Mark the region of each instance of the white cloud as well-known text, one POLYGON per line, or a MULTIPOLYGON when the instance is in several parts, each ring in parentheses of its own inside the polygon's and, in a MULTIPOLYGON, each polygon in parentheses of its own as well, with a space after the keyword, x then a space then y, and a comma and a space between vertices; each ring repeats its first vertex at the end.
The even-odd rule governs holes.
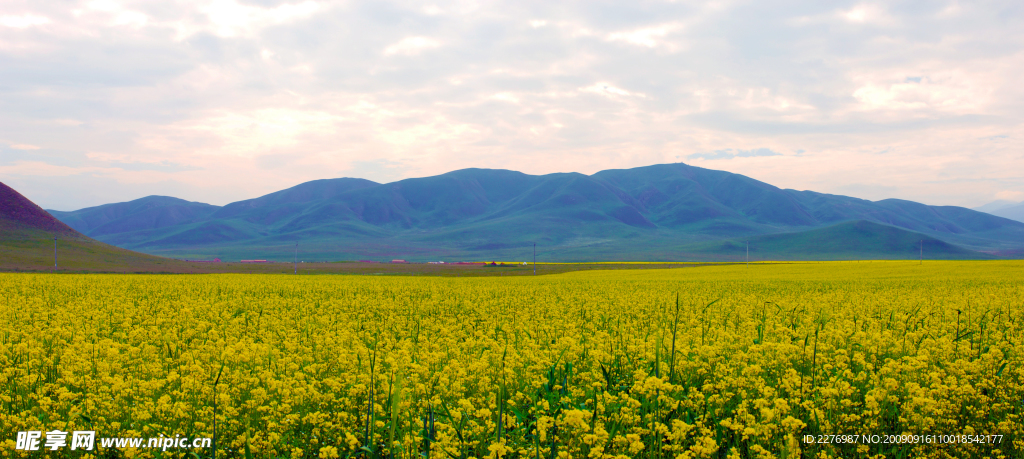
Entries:
POLYGON ((283 108, 263 108, 249 111, 237 111, 219 110, 198 119, 183 122, 168 126, 159 133, 144 138, 140 143, 148 149, 159 151, 174 151, 184 146, 183 142, 206 139, 208 145, 195 151, 200 155, 251 157, 300 145, 304 136, 333 132, 345 118, 324 111, 283 108))
POLYGON ((86 174, 104 174, 118 172, 117 168, 97 167, 65 166, 55 165, 40 161, 19 161, 11 165, 0 165, 0 173, 7 175, 14 175, 48 177, 52 178, 86 174))
POLYGON ((10 148, 18 150, 39 150, 41 147, 35 145, 27 144, 11 144, 10 148))
POLYGON ((156 164, 165 163, 166 161, 158 157, 150 156, 144 156, 131 154, 119 153, 99 152, 91 151, 84 154, 87 158, 94 161, 112 163, 143 163, 156 164))
POLYGON ((579 88, 580 91, 593 93, 611 97, 619 96, 628 97, 646 98, 647 96, 641 93, 628 91, 614 86, 609 83, 599 82, 587 87, 579 88))
POLYGON ((843 18, 850 23, 863 24, 869 24, 888 23, 892 22, 892 18, 888 14, 880 5, 874 4, 859 4, 854 7, 840 13, 843 18))
POLYGON ((501 92, 503 93, 498 93, 494 94, 489 97, 491 99, 516 104, 520 104, 520 99, 512 93, 505 92, 501 92))
MULTIPOLYGON (((399 165, 375 180, 440 173, 464 167, 502 167, 540 173, 631 167, 683 159, 729 149, 769 148, 782 156, 737 157, 716 163, 781 186, 968 205, 984 203, 998 193, 1024 193, 1024 179, 1013 172, 1024 169, 1024 90, 1017 81, 1024 68, 1024 17, 1013 0, 995 0, 983 8, 964 2, 893 4, 865 0, 839 6, 804 0, 781 4, 732 0, 711 5, 677 2, 607 5, 591 2, 554 5, 516 2, 379 3, 366 0, 181 0, 170 4, 137 0, 78 0, 5 6, 0 14, 0 54, 5 82, 0 135, 9 154, 4 173, 45 176, 57 169, 125 164, 183 165, 150 170, 151 186, 122 188, 160 194, 199 189, 189 198, 221 203, 348 171, 358 161, 399 165), (45 156, 10 145, 43 145, 50 167, 13 160, 45 156)), ((88 186, 116 188, 137 178, 115 167, 85 170, 107 179, 88 186)), ((70 196, 85 182, 61 181, 70 196)))
MULTIPOLYGON (((94 0, 87 3, 87 11, 91 13, 97 13, 105 15, 109 26, 126 26, 134 28, 141 28, 146 26, 150 22, 149 17, 145 14, 136 10, 129 9, 122 4, 113 0, 94 0)), ((85 14, 85 11, 77 11, 78 15, 85 14)))
POLYGON ((222 37, 251 37, 267 27, 292 23, 313 17, 324 9, 320 3, 309 0, 298 3, 287 3, 271 8, 240 3, 236 0, 212 0, 201 3, 195 13, 204 20, 197 20, 189 16, 176 21, 171 21, 166 24, 177 30, 176 40, 182 40, 202 32, 209 32, 222 37))
POLYGON ((870 110, 928 110, 959 113, 969 113, 977 110, 987 104, 992 97, 993 89, 986 84, 987 79, 979 75, 972 75, 961 72, 951 72, 947 71, 931 76, 904 77, 887 81, 874 81, 864 84, 853 92, 852 96, 860 102, 863 109, 870 110))
POLYGON ((665 47, 672 49, 677 48, 677 45, 670 41, 666 40, 667 36, 681 28, 680 24, 664 24, 656 26, 647 27, 626 31, 615 32, 608 35, 607 39, 614 42, 617 41, 648 48, 665 47))
POLYGON ((43 25, 53 22, 48 17, 29 14, 24 15, 18 16, 8 15, 0 16, 0 25, 13 28, 26 28, 34 26, 43 25))
POLYGON ((995 198, 1000 200, 1015 201, 1019 201, 1024 199, 1024 192, 1020 191, 1012 190, 1004 190, 996 193, 995 198))
POLYGON ((383 52, 384 56, 401 55, 416 55, 423 51, 440 47, 441 43, 439 41, 425 37, 416 36, 412 37, 407 37, 385 48, 383 52))

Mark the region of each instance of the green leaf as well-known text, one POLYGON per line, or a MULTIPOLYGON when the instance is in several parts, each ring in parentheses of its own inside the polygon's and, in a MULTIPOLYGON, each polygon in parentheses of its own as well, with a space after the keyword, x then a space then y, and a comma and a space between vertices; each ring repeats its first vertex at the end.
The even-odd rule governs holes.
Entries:
POLYGON ((526 415, 520 411, 517 407, 511 406, 509 406, 509 409, 515 414, 517 421, 518 424, 522 424, 524 423, 526 419, 526 415))

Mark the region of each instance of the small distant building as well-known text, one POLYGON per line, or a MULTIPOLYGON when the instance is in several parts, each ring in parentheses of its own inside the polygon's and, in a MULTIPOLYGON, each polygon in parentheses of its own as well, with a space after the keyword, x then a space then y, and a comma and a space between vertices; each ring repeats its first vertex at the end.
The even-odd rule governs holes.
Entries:
POLYGON ((394 259, 390 262, 393 263, 408 263, 404 260, 402 259, 394 259))
POLYGON ((268 263, 268 260, 262 259, 258 260, 240 260, 241 263, 268 263))
POLYGON ((196 263, 217 263, 221 262, 221 259, 217 258, 216 258, 212 260, 191 260, 187 259, 183 261, 189 262, 196 263))

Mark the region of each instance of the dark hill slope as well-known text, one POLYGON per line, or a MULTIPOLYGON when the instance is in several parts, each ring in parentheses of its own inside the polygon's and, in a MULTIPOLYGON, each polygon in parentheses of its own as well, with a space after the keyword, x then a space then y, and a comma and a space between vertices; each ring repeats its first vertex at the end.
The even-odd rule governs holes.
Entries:
POLYGON ((713 220, 744 220, 759 224, 790 226, 808 226, 820 223, 786 191, 765 183, 741 175, 689 166, 684 164, 666 164, 623 170, 607 170, 596 173, 592 177, 610 184, 621 190, 634 200, 636 209, 660 226, 672 227, 713 220))
POLYGON ((961 207, 945 206, 930 206, 909 201, 891 199, 874 202, 856 198, 805 191, 785 190, 741 175, 678 164, 666 164, 623 170, 609 170, 596 173, 593 177, 604 180, 621 188, 643 205, 640 211, 650 213, 650 219, 661 226, 673 226, 674 222, 697 222, 710 219, 721 220, 737 219, 779 227, 795 228, 821 226, 852 220, 867 220, 915 231, 960 234, 1012 229, 1024 232, 1024 224, 961 207))
MULTIPOLYGON (((335 208, 331 218, 319 222, 307 215, 313 208, 347 192, 380 185, 369 180, 350 178, 337 178, 311 181, 257 198, 235 202, 224 206, 203 220, 168 228, 144 228, 111 236, 105 239, 118 245, 148 250, 159 247, 189 248, 215 245, 219 246, 258 241, 262 244, 277 244, 281 242, 307 238, 310 234, 279 237, 297 231, 301 232, 320 226, 346 220, 335 208), (307 223, 295 225, 296 220, 307 223)), ((330 231, 313 237, 326 238, 349 235, 347 231, 330 231)))
POLYGON ((54 237, 57 237, 57 264, 60 271, 161 272, 187 272, 188 268, 184 263, 115 247, 86 237, 58 220, 16 191, 0 182, 0 270, 51 270, 54 266, 54 237))
POLYGON ((210 217, 214 219, 224 219, 237 218, 252 222, 266 225, 275 223, 282 217, 301 212, 311 203, 321 202, 335 197, 350 191, 380 185, 375 182, 363 179, 353 178, 338 178, 311 181, 257 198, 235 202, 221 208, 210 217))
MULTIPOLYGON (((842 223, 832 226, 806 231, 753 237, 749 239, 750 260, 798 260, 887 259, 916 259, 922 255, 927 259, 991 259, 996 257, 988 254, 971 251, 929 236, 895 227, 862 220, 842 223)), ((723 242, 710 243, 692 252, 698 253, 724 255, 728 253, 733 260, 745 259, 747 244, 746 240, 731 240, 723 242)))
POLYGON ((17 231, 22 232, 29 231, 47 233, 51 235, 60 235, 78 237, 79 233, 38 206, 5 184, 0 183, 0 227, 6 232, 12 232, 17 231))

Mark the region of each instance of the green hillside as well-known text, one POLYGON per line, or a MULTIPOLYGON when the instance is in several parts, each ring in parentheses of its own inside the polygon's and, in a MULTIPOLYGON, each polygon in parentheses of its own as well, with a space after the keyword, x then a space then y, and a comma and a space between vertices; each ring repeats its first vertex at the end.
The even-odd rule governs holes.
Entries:
POLYGON ((745 261, 749 242, 750 261, 772 260, 844 260, 867 259, 917 259, 922 256, 926 259, 988 259, 997 258, 991 255, 965 249, 923 234, 904 230, 900 228, 861 220, 808 231, 760 236, 742 240, 735 239, 694 246, 688 251, 696 256, 715 256, 722 261, 745 261))
MULTIPOLYGON (((218 208, 168 198, 119 204, 117 209, 138 209, 104 221, 95 215, 111 216, 109 205, 56 215, 62 220, 107 243, 139 251, 177 258, 279 258, 293 252, 295 243, 306 249, 307 258, 320 261, 344 259, 489 259, 519 256, 536 242, 550 261, 613 260, 681 260, 692 256, 731 253, 727 248, 716 248, 712 241, 744 240, 776 234, 800 233, 861 220, 923 234, 938 241, 976 251, 1011 253, 1024 247, 1024 223, 958 207, 930 206, 903 200, 872 201, 805 191, 786 190, 740 175, 676 163, 621 170, 608 170, 591 175, 564 173, 535 176, 507 170, 465 169, 431 177, 415 178, 384 184, 353 178, 319 180, 218 208), (102 221, 102 225, 84 226, 86 221, 102 221), (698 252, 682 256, 686 247, 698 252), (164 211, 153 205, 164 202, 164 211)), ((852 247, 828 244, 790 252, 813 254, 822 247, 838 250, 836 257, 859 258, 875 256, 873 251, 858 255, 852 247)), ((802 237, 791 244, 815 243, 802 237)))
POLYGON ((112 246, 84 236, 56 219, 16 191, 0 182, 0 264, 0 271, 34 271, 55 270, 59 271, 144 272, 189 272, 188 264, 175 260, 171 260, 112 246), (55 263, 55 241, 56 245, 56 268, 55 263))

